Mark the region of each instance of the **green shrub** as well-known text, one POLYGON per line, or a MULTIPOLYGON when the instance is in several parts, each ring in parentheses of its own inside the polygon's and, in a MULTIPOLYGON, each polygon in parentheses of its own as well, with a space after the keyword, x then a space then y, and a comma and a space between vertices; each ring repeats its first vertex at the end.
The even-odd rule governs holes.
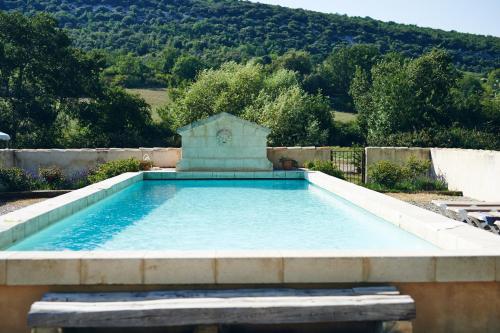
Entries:
POLYGON ((65 186, 65 179, 64 175, 62 171, 59 167, 53 166, 51 167, 43 168, 39 168, 39 177, 48 184, 50 188, 55 189, 57 189, 65 186))
POLYGON ((104 180, 121 174, 127 172, 136 172, 141 170, 141 163, 139 160, 132 158, 129 159, 112 161, 100 165, 96 168, 90 171, 89 174, 88 179, 90 183, 94 183, 99 182, 104 180))
POLYGON ((26 191, 31 189, 33 185, 33 180, 31 176, 26 173, 23 169, 14 167, 15 168, 0 168, 0 189, 7 191, 26 191))
POLYGON ((415 156, 411 156, 406 162, 402 170, 405 178, 410 179, 416 179, 420 177, 428 177, 431 165, 430 160, 418 160, 415 156))
POLYGON ((412 155, 404 165, 399 165, 393 162, 384 160, 380 161, 369 167, 368 174, 370 182, 366 187, 379 191, 408 191, 412 192, 417 191, 440 191, 447 190, 447 186, 446 182, 440 179, 432 179, 429 175, 431 162, 427 160, 419 160, 412 155))
POLYGON ((304 167, 311 170, 315 171, 319 171, 335 177, 341 179, 345 179, 344 173, 335 165, 333 165, 331 161, 315 160, 313 161, 309 161, 304 164, 304 167))
POLYGON ((388 188, 392 188, 399 182, 403 181, 405 177, 405 173, 403 167, 395 163, 390 161, 382 160, 369 167, 368 174, 370 181, 377 184, 384 186, 388 188))

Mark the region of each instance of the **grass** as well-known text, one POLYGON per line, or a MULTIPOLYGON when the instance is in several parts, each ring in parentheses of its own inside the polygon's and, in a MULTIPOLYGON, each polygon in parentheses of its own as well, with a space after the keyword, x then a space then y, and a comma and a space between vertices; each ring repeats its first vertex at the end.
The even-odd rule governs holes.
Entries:
POLYGON ((351 113, 335 111, 335 120, 339 122, 345 123, 349 122, 354 121, 357 119, 357 115, 353 113, 351 113))
POLYGON ((163 88, 141 88, 139 89, 125 89, 130 93, 138 95, 144 99, 152 108, 152 114, 153 120, 158 121, 160 120, 159 115, 158 117, 157 109, 162 106, 169 104, 170 100, 167 91, 167 89, 163 88))
MULTIPOLYGON (((160 107, 164 106, 170 103, 171 101, 169 98, 166 88, 136 88, 132 89, 125 89, 130 93, 138 95, 144 99, 151 107, 153 112, 152 116, 155 121, 159 121, 160 119, 156 111, 160 107)), ((357 115, 353 113, 335 111, 335 120, 342 123, 350 122, 356 120, 357 115)))

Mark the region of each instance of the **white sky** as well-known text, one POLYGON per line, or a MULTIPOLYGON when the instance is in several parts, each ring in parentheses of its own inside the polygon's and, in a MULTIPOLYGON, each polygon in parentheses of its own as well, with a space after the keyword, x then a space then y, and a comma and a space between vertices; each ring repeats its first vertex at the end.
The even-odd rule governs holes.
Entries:
POLYGON ((500 0, 399 0, 251 0, 249 1, 278 5, 295 8, 303 8, 328 13, 337 13, 363 17, 367 16, 384 21, 392 21, 400 23, 413 24, 424 27, 428 27, 487 35, 500 36, 500 0))

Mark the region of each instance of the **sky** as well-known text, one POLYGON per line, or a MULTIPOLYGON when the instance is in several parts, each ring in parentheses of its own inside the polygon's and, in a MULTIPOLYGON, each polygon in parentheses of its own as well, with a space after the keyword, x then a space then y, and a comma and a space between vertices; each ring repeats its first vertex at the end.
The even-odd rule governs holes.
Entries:
POLYGON ((496 36, 500 37, 500 0, 251 0, 249 1, 278 5, 295 8, 301 8, 328 13, 337 13, 363 17, 368 16, 372 18, 384 21, 393 21, 398 23, 415 24, 419 26, 479 34, 496 36))

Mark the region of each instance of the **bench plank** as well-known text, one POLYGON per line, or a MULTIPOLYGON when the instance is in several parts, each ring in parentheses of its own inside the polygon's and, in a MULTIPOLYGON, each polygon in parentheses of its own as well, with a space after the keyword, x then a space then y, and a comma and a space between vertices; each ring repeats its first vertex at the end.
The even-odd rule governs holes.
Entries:
POLYGON ((313 323, 343 321, 388 321, 409 320, 415 318, 415 303, 409 295, 387 294, 319 296, 304 295, 305 291, 300 295, 292 296, 292 291, 281 291, 275 296, 242 296, 241 292, 231 291, 240 296, 230 297, 176 297, 142 300, 133 296, 134 301, 105 301, 95 302, 41 301, 33 304, 28 316, 28 324, 32 327, 149 327, 224 324, 271 324, 294 323, 313 323))
POLYGON ((287 288, 265 289, 239 289, 217 290, 185 290, 163 291, 141 292, 106 292, 84 293, 47 293, 42 297, 41 301, 52 302, 109 302, 126 301, 149 300, 180 298, 223 298, 246 297, 267 297, 308 296, 344 296, 367 295, 398 295, 399 291, 395 287, 389 286, 378 286, 376 287, 361 287, 341 289, 297 289, 287 288))

